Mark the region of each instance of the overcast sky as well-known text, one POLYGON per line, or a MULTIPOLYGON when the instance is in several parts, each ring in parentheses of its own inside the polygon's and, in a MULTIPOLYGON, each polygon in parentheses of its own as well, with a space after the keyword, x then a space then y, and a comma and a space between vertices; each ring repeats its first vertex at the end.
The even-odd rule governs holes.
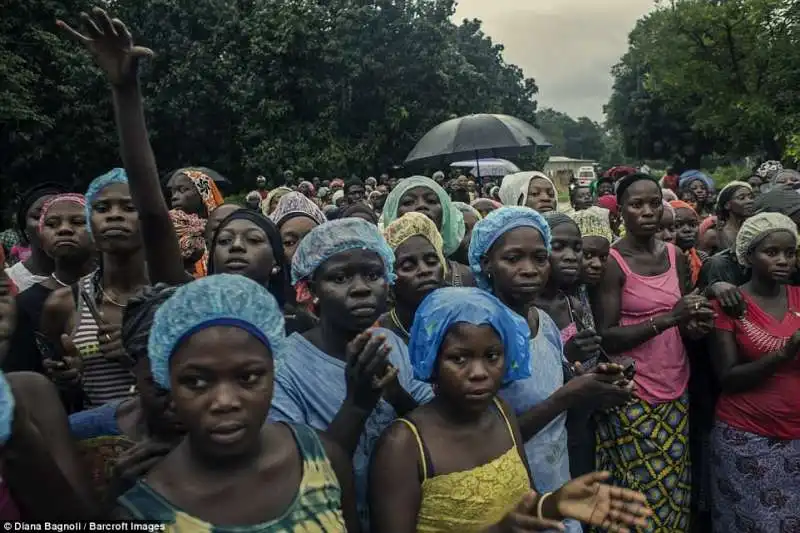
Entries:
POLYGON ((637 20, 654 6, 654 0, 460 0, 455 19, 477 18, 482 20, 485 33, 506 46, 504 55, 507 62, 516 64, 524 70, 526 76, 534 78, 539 88, 537 99, 540 107, 551 107, 576 117, 587 116, 599 121, 604 119, 602 109, 610 94, 612 81, 609 70, 627 50, 627 36, 637 20))

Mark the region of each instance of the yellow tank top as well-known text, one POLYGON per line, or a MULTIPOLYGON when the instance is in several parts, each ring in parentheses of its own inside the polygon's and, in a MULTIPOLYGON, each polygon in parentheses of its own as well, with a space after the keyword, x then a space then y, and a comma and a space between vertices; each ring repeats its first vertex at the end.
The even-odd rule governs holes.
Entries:
POLYGON ((506 424, 512 439, 512 447, 501 456, 485 464, 469 470, 439 475, 428 478, 427 464, 422 440, 415 425, 407 419, 398 419, 409 427, 416 438, 419 447, 423 478, 421 488, 422 495, 417 522, 417 533, 476 533, 498 522, 513 509, 524 495, 531 490, 529 475, 517 449, 515 438, 510 423, 496 398, 495 403, 506 424))

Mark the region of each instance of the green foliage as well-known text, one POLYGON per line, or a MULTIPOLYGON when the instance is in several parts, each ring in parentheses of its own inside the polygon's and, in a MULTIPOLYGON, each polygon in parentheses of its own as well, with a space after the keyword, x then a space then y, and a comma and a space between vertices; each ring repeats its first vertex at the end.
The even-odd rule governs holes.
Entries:
POLYGON ((577 120, 564 113, 547 108, 537 112, 537 123, 539 127, 553 146, 550 150, 551 154, 580 159, 585 159, 599 161, 605 153, 605 134, 601 125, 586 117, 581 117, 577 120))
POLYGON ((728 165, 717 167, 711 174, 717 189, 720 189, 732 181, 739 180, 744 181, 752 175, 752 170, 746 166, 741 164, 737 165, 728 165))
POLYGON ((661 2, 653 12, 639 21, 629 37, 629 50, 614 70, 614 91, 606 109, 610 124, 622 133, 627 153, 639 157, 669 158, 682 167, 696 166, 702 156, 714 152, 740 156, 755 154, 779 159, 800 122, 800 110, 796 105, 800 75, 800 56, 796 52, 800 27, 800 9, 796 0, 728 0, 724 2, 701 0, 677 0, 671 3, 661 2))
MULTIPOLYGON (((451 22, 454 0, 293 1, 249 0, 105 0, 104 5, 127 24, 137 43, 153 48, 157 56, 143 67, 141 76, 151 137, 162 174, 187 164, 212 167, 233 181, 233 190, 247 189, 256 174, 273 179, 288 167, 303 177, 378 174, 401 162, 417 140, 431 127, 453 116, 482 112, 502 112, 535 123, 535 81, 524 78, 520 69, 503 61, 502 48, 482 33, 480 21, 451 22)), ((119 162, 109 91, 87 54, 61 34, 56 34, 56 17, 77 25, 79 10, 88 8, 89 1, 13 0, 5 3, 0 21, 0 177, 0 202, 6 203, 11 191, 45 179, 84 183, 119 162)))

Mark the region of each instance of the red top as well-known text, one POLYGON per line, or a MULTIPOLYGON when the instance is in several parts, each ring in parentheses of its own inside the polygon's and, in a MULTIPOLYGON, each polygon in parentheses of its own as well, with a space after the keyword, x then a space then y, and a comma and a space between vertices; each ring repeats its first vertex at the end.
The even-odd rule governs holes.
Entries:
MULTIPOLYGON (((716 414, 719 420, 737 429, 762 436, 789 440, 800 439, 800 362, 793 361, 780 366, 778 371, 755 388, 737 394, 723 393, 717 403, 716 414)), ((732 319, 723 313, 717 301, 713 302, 717 317, 714 324, 719 329, 734 332, 740 360, 754 361, 785 346, 790 337, 800 328, 800 287, 787 285, 788 310, 781 322, 763 310, 745 293, 746 310, 744 318, 732 319)))

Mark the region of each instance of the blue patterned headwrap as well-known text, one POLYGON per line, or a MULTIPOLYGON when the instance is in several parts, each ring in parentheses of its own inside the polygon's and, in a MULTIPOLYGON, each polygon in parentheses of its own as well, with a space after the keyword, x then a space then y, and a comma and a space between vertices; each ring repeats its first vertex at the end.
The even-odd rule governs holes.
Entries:
POLYGON ((409 355, 416 379, 427 382, 432 380, 441 344, 452 325, 459 323, 492 326, 499 335, 504 346, 506 368, 503 379, 504 384, 514 381, 530 377, 530 347, 531 333, 526 320, 508 308, 498 299, 488 292, 475 288, 459 288, 449 287, 436 290, 426 297, 416 312, 411 331, 409 350, 409 355))
POLYGON ((704 173, 698 170, 688 170, 681 174, 679 178, 679 191, 689 187, 690 184, 695 181, 700 181, 704 183, 710 192, 712 192, 716 189, 712 179, 704 173))
POLYGON ((128 179, 125 170, 120 168, 115 168, 110 171, 94 179, 90 184, 85 194, 86 203, 85 207, 86 223, 87 230, 91 238, 92 235, 91 224, 92 204, 100 192, 110 185, 118 183, 128 184, 128 179))
POLYGON ((284 350, 285 335, 283 314, 276 300, 264 287, 244 276, 228 274, 218 274, 193 281, 179 288, 156 312, 148 341, 148 355, 154 380, 162 388, 170 390, 169 362, 172 356, 182 342, 201 330, 216 326, 230 326, 240 328, 251 334, 271 350, 273 359, 278 363, 284 350))
POLYGON ((317 268, 333 256, 342 252, 358 249, 373 251, 379 255, 384 265, 385 278, 389 284, 393 284, 396 277, 394 273, 394 264, 395 258, 393 252, 376 226, 360 218, 346 218, 328 222, 312 229, 300 243, 293 258, 292 265, 292 281, 294 285, 303 280, 310 280, 317 268))
POLYGON ((0 370, 0 445, 5 444, 11 436, 12 426, 14 420, 15 400, 10 386, 7 381, 4 373, 0 370))
POLYGON ((528 207, 515 206, 513 207, 502 207, 491 212, 483 219, 478 221, 474 227, 468 253, 469 264, 476 280, 477 286, 485 290, 491 290, 491 284, 488 278, 482 271, 481 258, 486 255, 494 243, 507 232, 520 227, 530 227, 540 231, 549 254, 551 250, 551 233, 549 225, 542 215, 528 207))

